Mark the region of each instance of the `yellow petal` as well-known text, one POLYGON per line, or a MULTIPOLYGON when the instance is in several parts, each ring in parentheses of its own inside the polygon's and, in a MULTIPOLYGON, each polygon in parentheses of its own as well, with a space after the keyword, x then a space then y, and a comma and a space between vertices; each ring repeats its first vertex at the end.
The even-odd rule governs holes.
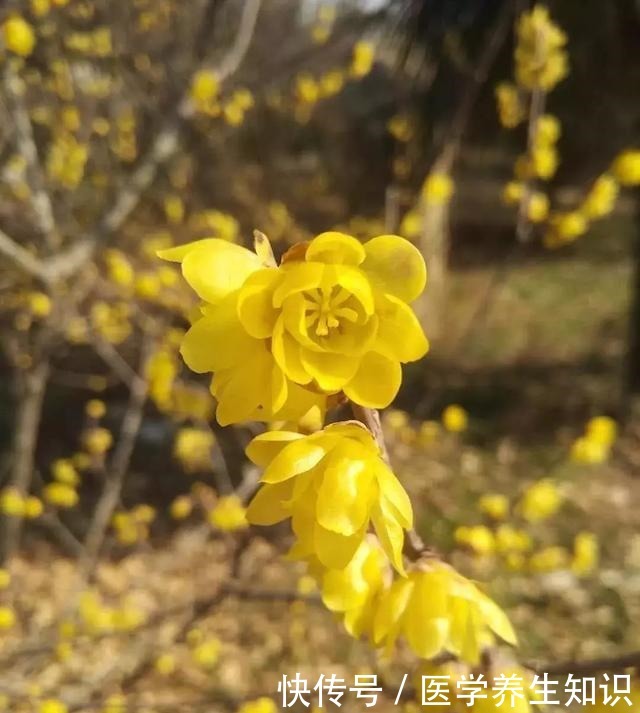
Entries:
POLYGON ((187 252, 182 262, 182 272, 187 282, 198 295, 202 299, 213 304, 219 303, 223 298, 243 285, 246 280, 252 273, 261 268, 260 260, 254 253, 238 245, 219 239, 209 239, 187 252))
POLYGON ((321 442, 307 437, 300 440, 293 441, 280 451, 269 465, 261 478, 262 482, 275 483, 283 481, 305 472, 315 467, 326 455, 326 449, 321 442))
POLYGON ((321 563, 326 567, 330 569, 342 569, 348 565, 361 543, 366 531, 366 526, 352 536, 344 536, 324 528, 316 522, 314 530, 314 549, 321 563))
POLYGON ((336 446, 327 457, 322 466, 322 479, 316 503, 316 517, 321 526, 336 533, 351 536, 367 524, 371 503, 376 494, 373 471, 369 463, 360 457, 364 453, 357 445, 349 441, 343 441, 336 446))
POLYGON ((359 368, 355 375, 344 387, 344 391, 348 398, 356 403, 369 408, 383 408, 389 405, 396 395, 400 387, 402 376, 400 364, 374 352, 368 352, 361 359, 359 368))
POLYGON ((339 285, 354 296, 359 301, 367 315, 372 315, 375 307, 374 302, 374 297, 370 281, 367 274, 363 272, 361 268, 344 265, 336 266, 330 265, 325 268, 325 272, 323 278, 323 284, 327 286, 339 285))
POLYGON ((391 563, 398 573, 404 576, 405 572, 402 554, 404 542, 404 532, 385 502, 381 501, 380 503, 373 506, 370 513, 374 528, 381 545, 388 557, 391 563))
POLYGON ((269 464, 290 442, 304 438, 303 434, 287 431, 268 431, 257 436, 250 442, 245 451, 248 458, 255 464, 262 468, 266 468, 269 464))
POLYGON ((373 640, 376 644, 380 644, 397 626, 403 617, 414 588, 414 581, 410 579, 396 579, 391 586, 381 597, 380 602, 374 620, 373 640))
POLYGON ((327 399, 326 395, 317 393, 309 390, 290 381, 288 384, 288 393, 286 402, 278 412, 273 414, 274 420, 300 421, 309 416, 321 421, 323 421, 327 406, 327 399))
POLYGON ((325 269, 325 265, 318 263, 295 262, 291 263, 287 263, 288 266, 281 267, 283 274, 282 282, 277 288, 274 293, 273 303, 276 308, 281 307, 286 298, 301 292, 317 288, 321 285, 325 269))
POLYGON ((207 311, 207 315, 197 320, 187 332, 182 342, 180 351, 188 367, 198 373, 230 368, 236 365, 240 359, 247 360, 256 349, 261 349, 260 342, 250 337, 244 330, 238 319, 236 311, 236 295, 230 295, 217 306, 207 311))
POLYGON ((403 623, 403 632, 409 645, 416 654, 423 658, 432 658, 441 652, 447 639, 449 628, 447 617, 448 611, 448 592, 446 584, 446 578, 439 573, 428 573, 419 573, 416 579, 416 584, 407 607, 403 623))
POLYGON ((323 430, 326 435, 335 436, 342 439, 348 438, 357 442, 366 449, 369 454, 378 456, 380 452, 377 444, 370 431, 365 425, 358 421, 345 421, 328 424, 323 430))
POLYGON ((324 263, 358 265, 364 261, 365 257, 365 252, 361 243, 354 237, 338 232, 326 232, 319 235, 311 241, 307 249, 305 257, 306 261, 315 261, 324 263))
POLYGON ((156 254, 159 258, 169 261, 176 262, 182 262, 188 253, 199 247, 216 241, 218 239, 212 238, 205 238, 167 249, 157 251, 156 254))
POLYGON ((271 400, 270 405, 271 413, 276 413, 281 410, 287 401, 288 393, 288 383, 285 375, 278 365, 274 362, 271 373, 271 400))
POLYGON ((327 352, 317 352, 302 348, 301 353, 301 361, 305 371, 316 381, 320 389, 327 392, 339 391, 346 383, 353 379, 359 367, 359 358, 327 352))
POLYGON ((413 525, 413 515, 411 503, 408 495, 395 475, 384 462, 378 460, 376 467, 376 474, 380 491, 381 497, 385 499, 400 525, 405 529, 410 529, 413 525))
POLYGON ((479 596, 477 601, 480 611, 488 626, 493 632, 496 635, 506 642, 514 646, 517 646, 517 636, 505 612, 490 598, 479 592, 479 596))
POLYGON ((417 318, 411 307, 401 300, 390 295, 386 295, 380 302, 377 313, 379 318, 376 340, 373 348, 378 352, 393 360, 403 362, 410 362, 422 358, 428 351, 429 343, 417 318))
POLYGON ((293 481, 285 481, 285 482, 272 485, 265 484, 261 486, 247 508, 246 517, 251 524, 265 526, 272 525, 285 519, 290 516, 290 509, 287 505, 291 495, 293 481))
POLYGON ((272 351, 276 362, 290 379, 299 384, 307 384, 312 380, 312 376, 305 371, 301 358, 301 347, 299 343, 291 337, 284 327, 284 316, 279 316, 274 327, 272 341, 272 351))
POLYGON ((408 241, 398 236, 390 235, 383 235, 369 240, 364 246, 367 257, 361 267, 376 287, 384 292, 392 295, 406 302, 411 302, 423 292, 426 282, 426 269, 424 260, 419 250, 408 241))
POLYGON ((248 277, 239 292, 237 308, 240 321, 247 332, 253 337, 262 339, 271 337, 278 315, 272 303, 274 290, 280 276, 276 268, 258 270, 248 277))

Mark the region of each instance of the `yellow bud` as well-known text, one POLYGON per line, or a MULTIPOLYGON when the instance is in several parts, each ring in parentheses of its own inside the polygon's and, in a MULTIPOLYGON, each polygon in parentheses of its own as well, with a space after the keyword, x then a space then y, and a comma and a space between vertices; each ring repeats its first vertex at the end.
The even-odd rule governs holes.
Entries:
POLYGON ((32 52, 34 48, 36 40, 32 26, 18 15, 11 15, 3 24, 2 29, 5 45, 12 52, 23 57, 29 56, 32 52))

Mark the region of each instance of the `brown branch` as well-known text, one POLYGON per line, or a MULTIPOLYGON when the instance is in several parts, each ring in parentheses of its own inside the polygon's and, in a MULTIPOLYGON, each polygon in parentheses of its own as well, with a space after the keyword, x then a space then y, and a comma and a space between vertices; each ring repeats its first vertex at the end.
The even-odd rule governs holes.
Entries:
MULTIPOLYGON (((23 496, 27 494, 33 476, 35 452, 43 405, 50 367, 48 359, 44 358, 23 374, 19 372, 19 384, 18 403, 12 453, 12 471, 9 484, 23 496)), ((0 563, 9 560, 18 546, 22 530, 22 518, 5 515, 0 548, 0 563)))

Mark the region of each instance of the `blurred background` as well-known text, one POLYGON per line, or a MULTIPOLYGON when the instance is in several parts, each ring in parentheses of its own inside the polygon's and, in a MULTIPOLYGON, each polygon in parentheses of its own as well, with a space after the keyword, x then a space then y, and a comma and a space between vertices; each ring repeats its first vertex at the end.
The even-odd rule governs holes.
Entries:
MULTIPOLYGON (((247 527, 243 509, 259 477, 242 452, 260 425, 219 428, 207 380, 187 371, 177 351, 196 301, 174 267, 155 257, 159 249, 211 235, 251 247, 254 228, 267 234, 277 255, 325 230, 337 229, 364 239, 392 232, 413 240, 426 257, 430 283, 417 309, 432 344, 426 359, 405 368, 402 392, 382 418, 395 470, 412 496, 420 535, 505 607, 520 635, 519 660, 543 667, 623 654, 640 648, 640 223, 637 198, 640 181, 640 4, 634 0, 548 0, 532 32, 520 20, 533 4, 522 0, 9 0, 0 4, 0 559, 0 711, 237 711, 270 713, 281 674, 379 673, 393 683, 416 666, 403 651, 390 660, 343 632, 298 566, 282 558, 290 542, 287 527, 255 530, 247 527), (551 76, 533 81, 525 77, 528 31, 540 39, 551 76)), ((377 704, 392 709, 394 694, 377 704)))

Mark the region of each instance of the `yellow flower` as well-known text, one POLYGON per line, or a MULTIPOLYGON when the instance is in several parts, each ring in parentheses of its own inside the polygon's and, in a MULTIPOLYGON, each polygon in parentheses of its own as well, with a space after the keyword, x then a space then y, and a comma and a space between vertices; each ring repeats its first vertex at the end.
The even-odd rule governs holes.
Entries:
POLYGON ((215 444, 215 438, 212 432, 208 429, 185 427, 178 431, 175 438, 173 451, 174 455, 180 462, 187 472, 191 472, 211 469, 212 457, 212 450, 215 444))
POLYGON ((504 520, 508 514, 509 508, 509 502, 506 496, 498 493, 487 493, 479 498, 478 505, 480 510, 494 520, 504 520))
POLYGON ((421 253, 407 241, 397 236, 379 236, 363 244, 351 236, 333 232, 321 234, 307 244, 291 249, 280 267, 264 267, 260 256, 242 247, 211 238, 159 253, 161 257, 181 262, 185 279, 205 302, 201 317, 195 321, 182 343, 181 352, 188 366, 197 373, 215 371, 211 389, 218 401, 217 418, 222 425, 248 420, 297 421, 314 406, 323 408, 328 394, 343 392, 354 402, 370 408, 385 408, 395 396, 401 383, 401 363, 417 360, 426 353, 429 345, 409 304, 423 291, 427 275, 421 253))
POLYGON ((534 192, 529 198, 527 209, 527 216, 530 221, 534 223, 538 223, 543 221, 547 218, 549 211, 549 202, 548 198, 544 193, 538 192, 534 192))
POLYGON ((414 135, 414 126, 410 119, 406 115, 400 114, 396 114, 387 122, 387 128, 389 132, 397 141, 404 142, 410 141, 414 135))
POLYGON ((220 641, 217 639, 209 639, 204 641, 195 647, 192 653, 192 656, 195 662, 201 667, 205 669, 210 669, 215 666, 219 659, 221 647, 220 641))
POLYGON ((105 415, 106 411, 106 407, 104 402, 98 399, 92 399, 86 403, 85 408, 85 412, 89 417, 97 420, 101 418, 105 415))
POLYGON ((0 606, 0 631, 5 631, 12 628, 15 624, 16 619, 15 612, 10 607, 6 606, 0 606))
POLYGON ((44 317, 50 314, 52 307, 51 299, 45 293, 33 291, 29 293, 27 297, 28 299, 28 307, 32 314, 37 317, 44 317))
POLYGON ((456 529, 454 536, 456 542, 469 548, 479 555, 490 555, 495 549, 495 539, 492 531, 487 527, 483 525, 469 526, 461 526, 456 529))
POLYGON ((599 443, 605 446, 610 446, 615 442, 617 435, 617 424, 615 420, 606 416, 598 416, 590 419, 586 426, 586 437, 593 442, 599 443))
POLYGON ((442 414, 442 423, 446 430, 453 433, 457 433, 465 431, 467 429, 468 421, 467 411, 457 404, 453 404, 446 407, 442 414))
POLYGON ((192 80, 190 91, 191 97, 199 110, 205 107, 217 97, 220 89, 220 85, 219 80, 214 71, 204 69, 197 71, 192 80))
POLYGON ((237 713, 278 713, 278 709, 274 700, 269 697, 262 697, 257 699, 248 701, 242 704, 238 709, 237 713))
POLYGON ((18 517, 24 516, 25 502, 24 498, 18 489, 10 486, 0 491, 0 510, 4 514, 9 516, 18 517))
POLYGON ((605 173, 596 179, 584 201, 580 209, 589 219, 598 219, 607 216, 613 211, 619 192, 619 186, 615 179, 609 174, 605 173))
POLYGON ((110 281, 122 287, 129 287, 133 284, 135 277, 135 273, 129 260, 122 251, 115 249, 110 249, 105 252, 105 261, 107 269, 107 276, 110 281))
POLYGON ((113 436, 107 429, 100 427, 92 428, 85 432, 83 439, 84 448, 92 455, 104 455, 110 448, 113 442, 113 436))
POLYGON ((171 654, 162 654, 155 660, 154 667, 156 672, 163 676, 171 675, 176 670, 176 664, 175 657, 171 654))
POLYGON ((544 180, 550 179, 556 172, 558 164, 558 156, 555 148, 544 145, 536 145, 533 149, 531 157, 531 164, 535 175, 544 180))
POLYGON ((505 186, 503 190, 502 197, 503 201, 508 205, 518 204, 522 199, 524 192, 524 188, 522 183, 517 181, 510 181, 505 186))
POLYGON ((597 440, 582 436, 574 441, 571 448, 570 455, 570 459, 575 463, 581 464, 596 465, 606 462, 610 454, 610 445, 597 440))
POLYGON ((561 134, 561 124, 556 116, 549 114, 544 114, 537 119, 535 130, 535 141, 537 145, 551 146, 557 142, 561 134))
POLYGON ((248 458, 265 469, 261 480, 263 484, 250 504, 247 513, 248 522, 259 525, 270 525, 290 517, 297 541, 291 552, 292 557, 304 559, 315 556, 328 569, 341 569, 351 561, 371 523, 385 552, 397 570, 403 572, 402 551, 405 529, 412 528, 413 516, 409 498, 396 477, 382 459, 377 445, 369 431, 356 422, 344 422, 330 425, 318 432, 308 436, 284 431, 267 432, 255 438, 247 448, 248 458))
POLYGON ((42 501, 38 497, 34 496, 28 496, 24 502, 24 514, 26 518, 31 519, 35 519, 39 517, 42 513, 44 508, 42 501))
POLYGON ((223 531, 231 532, 247 528, 249 524, 247 520, 247 511, 239 497, 234 495, 220 497, 214 508, 208 513, 208 520, 211 525, 223 531))
POLYGON ((414 239, 420 235, 423 229, 424 220, 419 210, 413 209, 405 213, 400 225, 399 231, 402 236, 408 239, 414 239))
POLYGON ((0 568, 0 591, 8 588, 10 584, 11 580, 11 576, 9 572, 4 568, 0 568))
POLYGON ((496 547, 499 552, 503 554, 514 553, 525 553, 531 550, 533 544, 530 536, 525 532, 512 527, 511 525, 504 524, 499 526, 496 531, 496 547))
POLYGON ((506 128, 513 128, 519 125, 524 119, 526 115, 526 111, 521 99, 520 93, 515 85, 509 82, 501 82, 496 88, 495 93, 500 123, 506 128))
POLYGON ((578 576, 582 576, 590 574, 597 567, 599 558, 599 547, 597 538, 594 533, 586 532, 581 532, 574 538, 574 551, 571 566, 572 571, 578 576))
POLYGON ((371 43, 364 41, 359 41, 354 45, 353 54, 350 70, 352 77, 359 78, 366 76, 371 70, 373 66, 375 58, 375 51, 374 47, 371 43))
POLYGON ((12 52, 23 57, 29 56, 33 51, 36 41, 35 35, 32 26, 19 15, 14 14, 9 16, 2 26, 2 30, 5 46, 12 52))
POLYGON ((626 186, 633 186, 640 185, 640 150, 626 150, 616 157, 611 168, 612 173, 621 185, 626 186))
POLYGON ((404 578, 395 580, 389 589, 380 597, 374 621, 373 636, 375 643, 391 648, 398 636, 403 635, 412 651, 421 658, 431 659, 443 652, 448 652, 473 665, 478 662, 482 648, 493 644, 495 635, 510 644, 516 644, 516 636, 506 615, 496 604, 473 584, 444 563, 429 560, 420 564, 404 578))
POLYGON ((187 518, 191 513, 193 508, 193 504, 189 496, 179 496, 173 500, 170 507, 170 514, 173 519, 180 520, 187 518))
POLYGON ((563 213, 557 213, 551 216, 549 221, 550 227, 549 234, 545 237, 545 241, 557 244, 564 244, 572 242, 585 233, 588 228, 588 223, 584 215, 578 211, 574 211, 563 213))
POLYGON ((542 479, 528 488, 521 499, 520 508, 523 517, 530 522, 538 522, 547 519, 556 513, 562 504, 563 498, 556 484, 551 479, 542 479))
POLYGON ((51 473, 54 479, 59 482, 74 487, 78 485, 80 479, 77 471, 72 462, 68 459, 58 459, 51 464, 51 473))
POLYGON ((533 572, 546 573, 561 570, 569 565, 569 554, 564 548, 557 546, 550 546, 542 549, 532 555, 529 561, 529 567, 533 572))
POLYGON ((40 703, 38 709, 38 713, 67 713, 68 709, 66 705, 62 702, 56 699, 46 699, 40 703))
POLYGON ((435 172, 428 175, 422 187, 422 197, 428 204, 435 205, 439 205, 446 204, 451 199, 454 188, 453 182, 448 174, 435 172))
POLYGON ((313 77, 307 73, 302 73, 297 76, 296 81, 296 94, 299 101, 304 104, 314 105, 320 97, 320 87, 313 77))
POLYGON ((56 482, 46 485, 43 492, 46 500, 50 503, 59 507, 66 508, 72 508, 77 504, 79 499, 77 491, 71 486, 61 482, 56 482))

